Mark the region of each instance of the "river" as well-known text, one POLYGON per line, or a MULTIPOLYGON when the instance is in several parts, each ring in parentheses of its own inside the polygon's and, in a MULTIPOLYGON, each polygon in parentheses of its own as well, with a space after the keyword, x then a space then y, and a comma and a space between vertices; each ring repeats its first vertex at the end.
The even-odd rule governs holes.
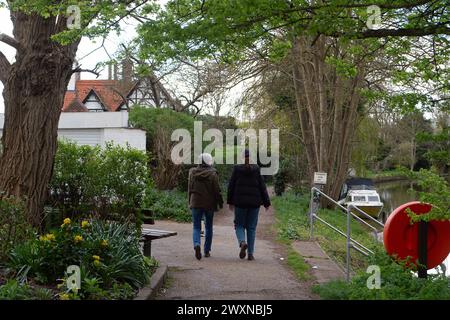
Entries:
MULTIPOLYGON (((417 192, 414 188, 414 186, 408 181, 401 180, 399 181, 383 182, 375 183, 376 190, 377 190, 384 205, 383 211, 388 215, 395 209, 399 206, 405 203, 418 200, 417 192), (412 191, 411 186, 413 189, 412 191)), ((450 254, 443 263, 447 269, 446 275, 449 276, 450 274, 450 254)), ((436 270, 429 270, 429 273, 436 273, 436 270)))

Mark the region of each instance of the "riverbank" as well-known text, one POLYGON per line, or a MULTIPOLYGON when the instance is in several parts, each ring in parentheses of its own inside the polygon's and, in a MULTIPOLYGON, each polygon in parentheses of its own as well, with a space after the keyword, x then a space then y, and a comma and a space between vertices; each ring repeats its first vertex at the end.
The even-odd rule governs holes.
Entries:
POLYGON ((398 181, 409 181, 409 180, 401 169, 396 169, 392 170, 378 172, 374 172, 370 171, 363 175, 365 177, 372 179, 374 183, 380 183, 398 181))
MULTIPOLYGON (((367 228, 353 219, 351 223, 352 238, 373 250, 375 254, 366 257, 354 251, 351 252, 351 266, 353 275, 350 282, 338 279, 312 286, 312 293, 319 295, 322 299, 343 300, 403 300, 407 299, 418 300, 450 299, 450 278, 440 275, 429 275, 428 280, 420 279, 410 270, 387 255, 382 245, 376 242, 367 228), (367 267, 370 265, 379 267, 381 280, 377 290, 371 290, 377 285, 374 281, 373 272, 367 272, 367 267)), ((278 235, 280 239, 288 239, 288 241, 303 240, 309 240, 308 195, 296 195, 292 192, 287 192, 281 196, 272 199, 276 215, 278 235)), ((328 256, 336 262, 344 269, 346 248, 345 238, 318 221, 315 225, 315 239, 325 251, 328 256)), ((335 210, 319 210, 319 216, 342 231, 346 230, 346 222, 345 215, 335 210)))
POLYGON ((402 181, 409 182, 410 180, 404 176, 396 175, 392 175, 394 176, 376 176, 372 178, 370 179, 372 179, 374 183, 378 183, 393 182, 400 182, 402 181))
MULTIPOLYGON (((278 236, 281 240, 288 241, 293 241, 298 240, 305 241, 309 241, 310 232, 308 212, 309 206, 309 196, 305 195, 295 195, 292 191, 288 191, 281 196, 273 197, 272 202, 275 210, 277 223, 278 236)), ((314 237, 327 254, 332 259, 342 268, 344 268, 346 256, 346 239, 335 231, 317 221, 314 226, 315 230, 314 237)), ((375 241, 368 228, 353 219, 351 222, 351 236, 357 241, 369 248, 379 247, 381 245, 375 241)), ((346 217, 342 211, 322 209, 319 212, 320 217, 339 229, 345 232, 346 228, 346 217)), ((368 264, 366 257, 357 252, 352 252, 352 257, 351 261, 353 270, 361 270, 366 268, 368 264)))

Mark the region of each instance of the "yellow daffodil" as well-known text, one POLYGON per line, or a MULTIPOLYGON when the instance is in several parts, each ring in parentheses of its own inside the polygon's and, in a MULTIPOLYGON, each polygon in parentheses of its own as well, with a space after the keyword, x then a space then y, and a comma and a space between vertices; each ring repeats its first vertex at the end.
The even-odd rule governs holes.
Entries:
POLYGON ((60 294, 60 300, 70 300, 70 296, 66 293, 62 293, 64 294, 60 294))
POLYGON ((75 243, 81 242, 83 240, 82 236, 78 235, 77 234, 74 238, 75 243))
POLYGON ((70 218, 65 218, 63 221, 63 225, 62 223, 61 227, 64 227, 71 224, 71 220, 70 218))
POLYGON ((100 244, 102 247, 107 247, 108 245, 108 241, 106 240, 102 240, 100 244))
POLYGON ((100 256, 96 255, 93 255, 92 258, 97 261, 99 261, 100 260, 100 256))
POLYGON ((51 233, 47 234, 43 236, 40 236, 39 239, 41 241, 49 241, 47 242, 54 241, 55 239, 55 235, 51 233))
POLYGON ((93 264, 98 267, 98 266, 102 265, 101 264, 99 260, 95 260, 94 259, 93 264))
POLYGON ((88 228, 90 225, 88 221, 84 220, 81 224, 82 228, 88 228))
POLYGON ((56 240, 55 239, 55 235, 51 233, 50 233, 46 235, 47 239, 47 240, 52 241, 56 240))

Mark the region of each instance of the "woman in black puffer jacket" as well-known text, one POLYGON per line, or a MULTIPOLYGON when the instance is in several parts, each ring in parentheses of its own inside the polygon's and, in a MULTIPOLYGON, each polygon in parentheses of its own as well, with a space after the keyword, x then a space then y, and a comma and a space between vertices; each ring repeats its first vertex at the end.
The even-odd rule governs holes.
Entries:
POLYGON ((245 149, 245 164, 235 166, 228 186, 228 193, 227 202, 231 211, 234 210, 236 235, 237 236, 240 249, 239 258, 245 259, 247 248, 248 250, 248 260, 254 260, 254 249, 257 225, 260 206, 263 205, 267 210, 271 205, 266 186, 264 181, 261 175, 259 166, 250 164, 249 157, 249 151, 245 149))

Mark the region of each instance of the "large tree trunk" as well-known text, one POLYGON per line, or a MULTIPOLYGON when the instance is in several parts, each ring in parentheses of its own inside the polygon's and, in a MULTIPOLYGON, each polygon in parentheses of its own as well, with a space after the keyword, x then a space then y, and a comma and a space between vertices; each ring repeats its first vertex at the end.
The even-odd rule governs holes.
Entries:
POLYGON ((336 42, 330 43, 326 37, 320 36, 313 42, 311 38, 305 37, 299 37, 295 39, 292 52, 292 62, 295 94, 300 125, 305 151, 307 156, 311 185, 313 178, 313 174, 316 170, 328 173, 327 184, 323 190, 333 198, 337 199, 348 172, 353 137, 356 128, 357 110, 360 101, 359 90, 361 86, 364 74, 363 68, 358 66, 358 73, 352 78, 344 77, 336 72, 334 67, 326 63, 326 57, 332 54, 336 59, 340 56, 341 50, 336 42))
POLYGON ((3 151, 1 158, 0 173, 0 190, 9 195, 15 195, 26 200, 28 211, 35 227, 39 227, 41 223, 43 208, 46 198, 48 184, 52 175, 54 158, 57 146, 57 129, 65 92, 72 73, 73 64, 78 42, 67 46, 63 46, 51 40, 51 36, 65 29, 65 19, 60 17, 58 21, 55 17, 46 19, 35 14, 27 15, 14 11, 11 15, 14 26, 14 37, 18 42, 16 61, 11 67, 4 83, 5 119, 2 139, 3 151))

